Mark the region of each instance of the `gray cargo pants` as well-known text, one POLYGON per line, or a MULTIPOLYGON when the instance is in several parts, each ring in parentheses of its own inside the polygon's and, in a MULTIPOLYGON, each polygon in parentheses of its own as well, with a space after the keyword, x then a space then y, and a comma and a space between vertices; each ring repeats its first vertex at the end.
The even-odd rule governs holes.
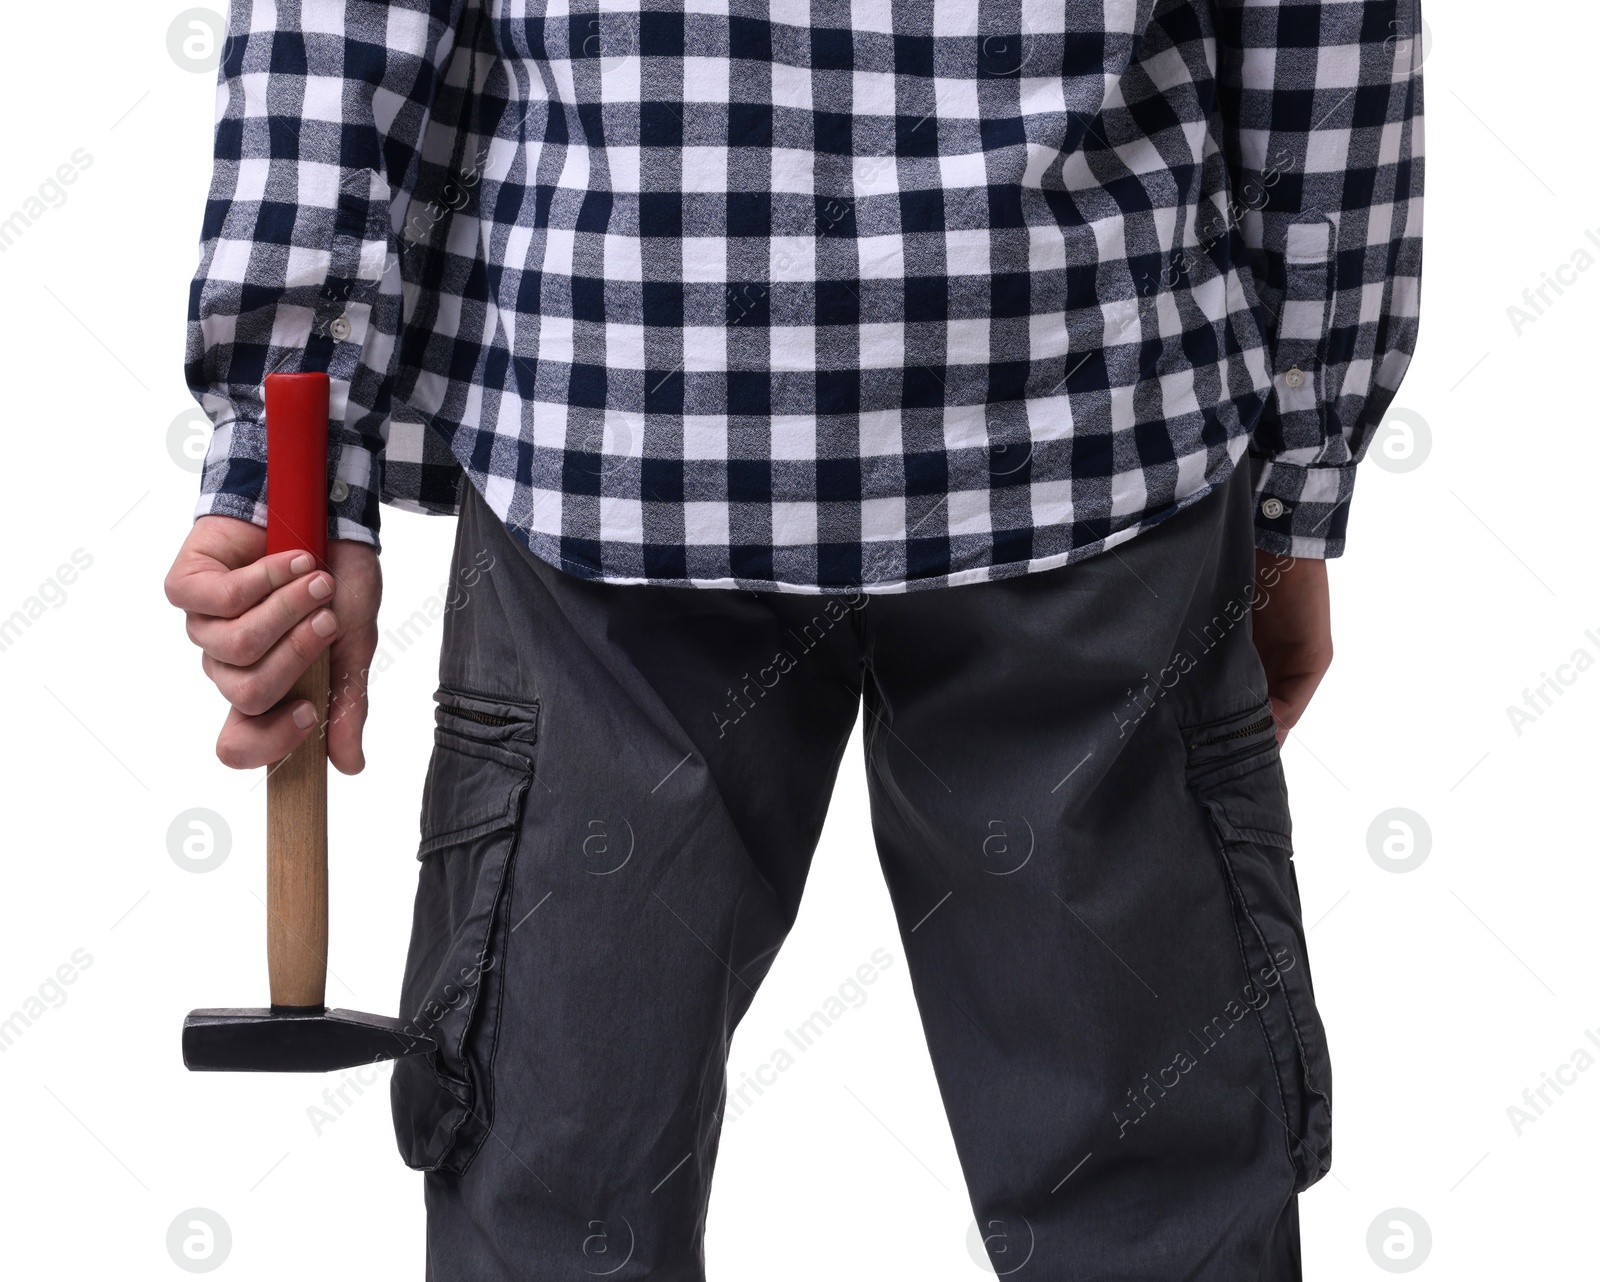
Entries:
POLYGON ((1248 479, 1245 474, 1132 543, 1073 566, 987 584, 887 596, 814 596, 607 585, 564 575, 521 549, 475 493, 460 518, 402 1014, 441 1043, 436 1056, 399 1062, 391 1090, 404 1159, 427 1173, 428 1276, 438 1282, 698 1281, 731 1036, 794 921, 843 750, 862 705, 874 836, 974 1213, 1006 1273, 1031 1241, 1021 1277, 1045 1282, 1289 1282, 1300 1277, 1295 1197, 1329 1166, 1329 1059, 1310 984, 1291 856, 1289 813, 1262 670, 1249 639, 1250 605, 1272 589, 1254 576, 1248 479))

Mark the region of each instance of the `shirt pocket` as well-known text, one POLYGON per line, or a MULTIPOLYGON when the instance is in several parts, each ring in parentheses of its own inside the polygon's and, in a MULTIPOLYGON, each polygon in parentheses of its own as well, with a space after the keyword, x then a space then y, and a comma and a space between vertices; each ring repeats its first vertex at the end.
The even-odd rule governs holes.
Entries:
POLYGON ((1280 1112, 1297 1193, 1325 1175, 1331 1163, 1331 1068, 1324 1028, 1315 1004, 1292 854, 1291 828, 1286 789, 1269 701, 1216 721, 1185 727, 1188 785, 1207 815, 1232 911, 1241 958, 1270 1053, 1276 1091, 1262 1102, 1280 1112))
POLYGON ((406 1164, 420 1170, 464 1171, 488 1135, 494 1114, 494 1067, 509 929, 507 916, 524 803, 533 775, 539 706, 440 689, 437 699, 435 744, 423 796, 419 883, 400 1008, 408 1028, 435 1041, 434 1052, 398 1061, 390 1085, 397 1140, 406 1164))

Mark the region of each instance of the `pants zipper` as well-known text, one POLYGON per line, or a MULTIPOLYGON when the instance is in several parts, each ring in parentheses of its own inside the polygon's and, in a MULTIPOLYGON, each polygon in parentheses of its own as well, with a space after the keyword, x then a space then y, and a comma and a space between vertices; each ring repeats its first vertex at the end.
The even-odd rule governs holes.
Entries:
POLYGON ((1226 742, 1245 738, 1258 734, 1272 727, 1275 719, 1271 714, 1249 725, 1193 743, 1189 746, 1195 749, 1212 746, 1226 742))
POLYGON ((500 727, 522 724, 514 719, 455 706, 447 706, 447 711, 452 715, 461 717, 484 725, 500 727))

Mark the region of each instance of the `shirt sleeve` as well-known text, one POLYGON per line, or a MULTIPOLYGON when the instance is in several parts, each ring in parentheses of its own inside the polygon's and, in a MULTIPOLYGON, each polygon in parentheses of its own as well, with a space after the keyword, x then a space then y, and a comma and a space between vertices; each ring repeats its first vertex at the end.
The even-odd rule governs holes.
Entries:
POLYGON ((269 372, 326 371, 330 377, 329 537, 376 543, 392 374, 404 310, 395 231, 417 175, 420 148, 444 65, 454 44, 463 0, 234 0, 219 75, 213 175, 202 232, 200 261, 189 295, 185 378, 214 425, 195 515, 224 514, 264 524, 266 490, 263 379, 269 372))
POLYGON ((1267 346, 1274 388, 1250 445, 1256 492, 1257 545, 1269 552, 1319 558, 1342 554, 1355 469, 1394 398, 1416 345, 1420 283, 1423 173, 1422 28, 1419 0, 1217 0, 1220 107, 1238 222, 1268 325, 1267 346))

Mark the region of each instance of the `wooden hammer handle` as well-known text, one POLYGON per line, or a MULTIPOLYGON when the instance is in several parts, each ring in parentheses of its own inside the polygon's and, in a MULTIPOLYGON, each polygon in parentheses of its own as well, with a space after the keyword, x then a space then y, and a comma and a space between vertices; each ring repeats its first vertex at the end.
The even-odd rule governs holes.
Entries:
POLYGON ((288 698, 311 700, 318 712, 318 727, 296 750, 273 768, 267 783, 268 834, 267 845, 268 964, 271 1000, 274 1007, 315 1007, 324 1005, 328 931, 327 806, 326 729, 329 698, 329 664, 326 650, 296 682, 288 698))
MULTIPOLYGON (((296 750, 270 770, 267 791, 267 849, 268 967, 272 1006, 322 1008, 325 997, 328 932, 326 731, 329 705, 329 662, 325 650, 296 682, 287 699, 309 699, 317 710, 318 726, 296 750)), ((329 384, 325 373, 270 374, 265 381, 267 452, 267 553, 304 549, 312 554, 319 568, 326 568, 327 451, 329 384)))

